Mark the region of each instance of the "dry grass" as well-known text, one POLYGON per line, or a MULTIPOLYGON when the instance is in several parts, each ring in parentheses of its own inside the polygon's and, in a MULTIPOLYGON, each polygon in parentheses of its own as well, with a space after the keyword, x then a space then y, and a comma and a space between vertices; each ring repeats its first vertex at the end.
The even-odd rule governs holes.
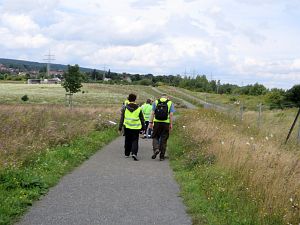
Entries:
POLYGON ((205 154, 214 155, 217 157, 217 162, 221 167, 229 169, 239 176, 244 185, 246 190, 260 207, 262 216, 273 215, 277 214, 282 215, 287 223, 295 224, 299 223, 300 213, 299 209, 300 199, 300 156, 299 151, 287 151, 280 145, 275 136, 268 136, 256 135, 254 131, 246 124, 239 123, 219 113, 212 111, 201 109, 200 110, 186 113, 182 116, 186 127, 182 128, 187 138, 192 138, 199 146, 195 146, 195 151, 188 153, 191 160, 198 155, 202 153, 196 150, 205 147, 205 154))
POLYGON ((63 106, 51 105, 41 106, 35 105, 1 105, 0 110, 0 116, 1 120, 0 129, 0 168, 11 166, 17 166, 29 157, 34 154, 47 150, 47 148, 68 143, 75 138, 86 134, 90 131, 96 128, 101 130, 101 127, 105 127, 108 120, 116 120, 119 116, 119 107, 89 107, 75 108, 71 110, 63 106))

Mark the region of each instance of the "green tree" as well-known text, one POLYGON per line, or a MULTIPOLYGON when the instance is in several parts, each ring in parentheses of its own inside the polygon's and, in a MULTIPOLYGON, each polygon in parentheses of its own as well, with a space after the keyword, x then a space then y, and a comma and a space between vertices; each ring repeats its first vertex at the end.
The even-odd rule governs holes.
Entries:
POLYGON ((64 80, 62 83, 62 85, 65 89, 69 98, 69 106, 72 107, 72 98, 73 94, 79 92, 82 86, 81 81, 82 83, 83 78, 81 72, 80 74, 80 69, 78 65, 77 64, 74 66, 68 65, 68 69, 66 72, 65 71, 63 76, 64 80))
POLYGON ((295 84, 292 88, 287 91, 286 96, 287 101, 289 101, 296 105, 298 107, 300 107, 300 84, 296 85, 295 84))

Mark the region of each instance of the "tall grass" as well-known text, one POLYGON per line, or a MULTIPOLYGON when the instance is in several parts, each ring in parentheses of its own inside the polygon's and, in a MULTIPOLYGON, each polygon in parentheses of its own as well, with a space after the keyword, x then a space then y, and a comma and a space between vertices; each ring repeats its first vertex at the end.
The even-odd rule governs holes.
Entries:
POLYGON ((38 106, 36 105, 1 105, 0 110, 0 116, 1 120, 0 127, 0 169, 3 168, 12 166, 14 167, 19 165, 27 160, 33 155, 52 147, 59 145, 67 145, 71 140, 83 135, 87 134, 96 128, 99 129, 106 126, 108 121, 113 119, 115 122, 119 115, 118 108, 94 107, 75 108, 71 110, 63 106, 51 105, 38 106))
POLYGON ((261 217, 278 216, 288 223, 297 225, 300 221, 300 213, 299 209, 300 199, 300 151, 286 151, 286 147, 281 146, 273 135, 266 136, 260 135, 255 128, 251 128, 246 124, 237 121, 220 113, 214 111, 199 109, 199 110, 185 113, 182 117, 184 127, 180 128, 183 136, 190 139, 195 143, 194 150, 187 153, 188 160, 192 162, 197 162, 198 157, 202 156, 203 153, 208 156, 216 159, 217 165, 224 169, 232 171, 238 178, 243 188, 247 191, 259 208, 261 217))

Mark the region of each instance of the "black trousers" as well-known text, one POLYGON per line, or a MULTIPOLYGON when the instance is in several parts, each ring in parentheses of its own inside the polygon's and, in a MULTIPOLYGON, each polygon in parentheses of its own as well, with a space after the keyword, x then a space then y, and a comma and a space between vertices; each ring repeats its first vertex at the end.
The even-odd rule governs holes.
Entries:
POLYGON ((139 134, 140 130, 134 129, 132 129, 124 128, 125 140, 125 156, 129 156, 130 155, 130 151, 133 155, 137 155, 138 151, 138 146, 139 134))
POLYGON ((153 140, 153 149, 154 153, 157 151, 161 152, 160 153, 160 158, 164 158, 166 150, 167 145, 167 141, 169 137, 169 123, 159 122, 155 122, 154 124, 152 136, 153 140))

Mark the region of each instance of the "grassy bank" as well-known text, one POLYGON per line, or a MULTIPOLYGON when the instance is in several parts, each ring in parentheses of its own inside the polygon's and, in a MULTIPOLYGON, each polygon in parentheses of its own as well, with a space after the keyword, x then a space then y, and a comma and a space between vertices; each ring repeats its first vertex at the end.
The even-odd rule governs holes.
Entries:
POLYGON ((116 128, 108 128, 102 131, 92 131, 89 135, 79 138, 67 145, 53 148, 35 155, 31 160, 26 162, 20 167, 13 167, 2 169, 0 172, 0 224, 12 224, 19 216, 23 214, 27 207, 30 205, 42 195, 45 194, 50 187, 55 185, 63 175, 70 171, 92 155, 94 153, 117 136, 116 128))
POLYGON ((105 127, 109 126, 108 121, 111 120, 117 122, 119 115, 119 107, 87 107, 75 108, 71 110, 65 107, 57 105, 1 105, 0 110, 0 116, 1 120, 0 129, 0 169, 6 167, 17 167, 25 161, 29 159, 34 155, 54 146, 67 144, 71 141, 96 129, 100 130, 105 127))
POLYGON ((172 166, 182 191, 182 195, 195 224, 226 224, 230 225, 245 224, 253 225, 288 224, 296 224, 300 223, 299 214, 299 169, 299 155, 296 151, 291 152, 281 148, 270 136, 266 138, 256 134, 255 130, 251 129, 223 115, 209 110, 200 109, 196 111, 184 113, 177 122, 176 129, 170 139, 169 152, 172 166))

